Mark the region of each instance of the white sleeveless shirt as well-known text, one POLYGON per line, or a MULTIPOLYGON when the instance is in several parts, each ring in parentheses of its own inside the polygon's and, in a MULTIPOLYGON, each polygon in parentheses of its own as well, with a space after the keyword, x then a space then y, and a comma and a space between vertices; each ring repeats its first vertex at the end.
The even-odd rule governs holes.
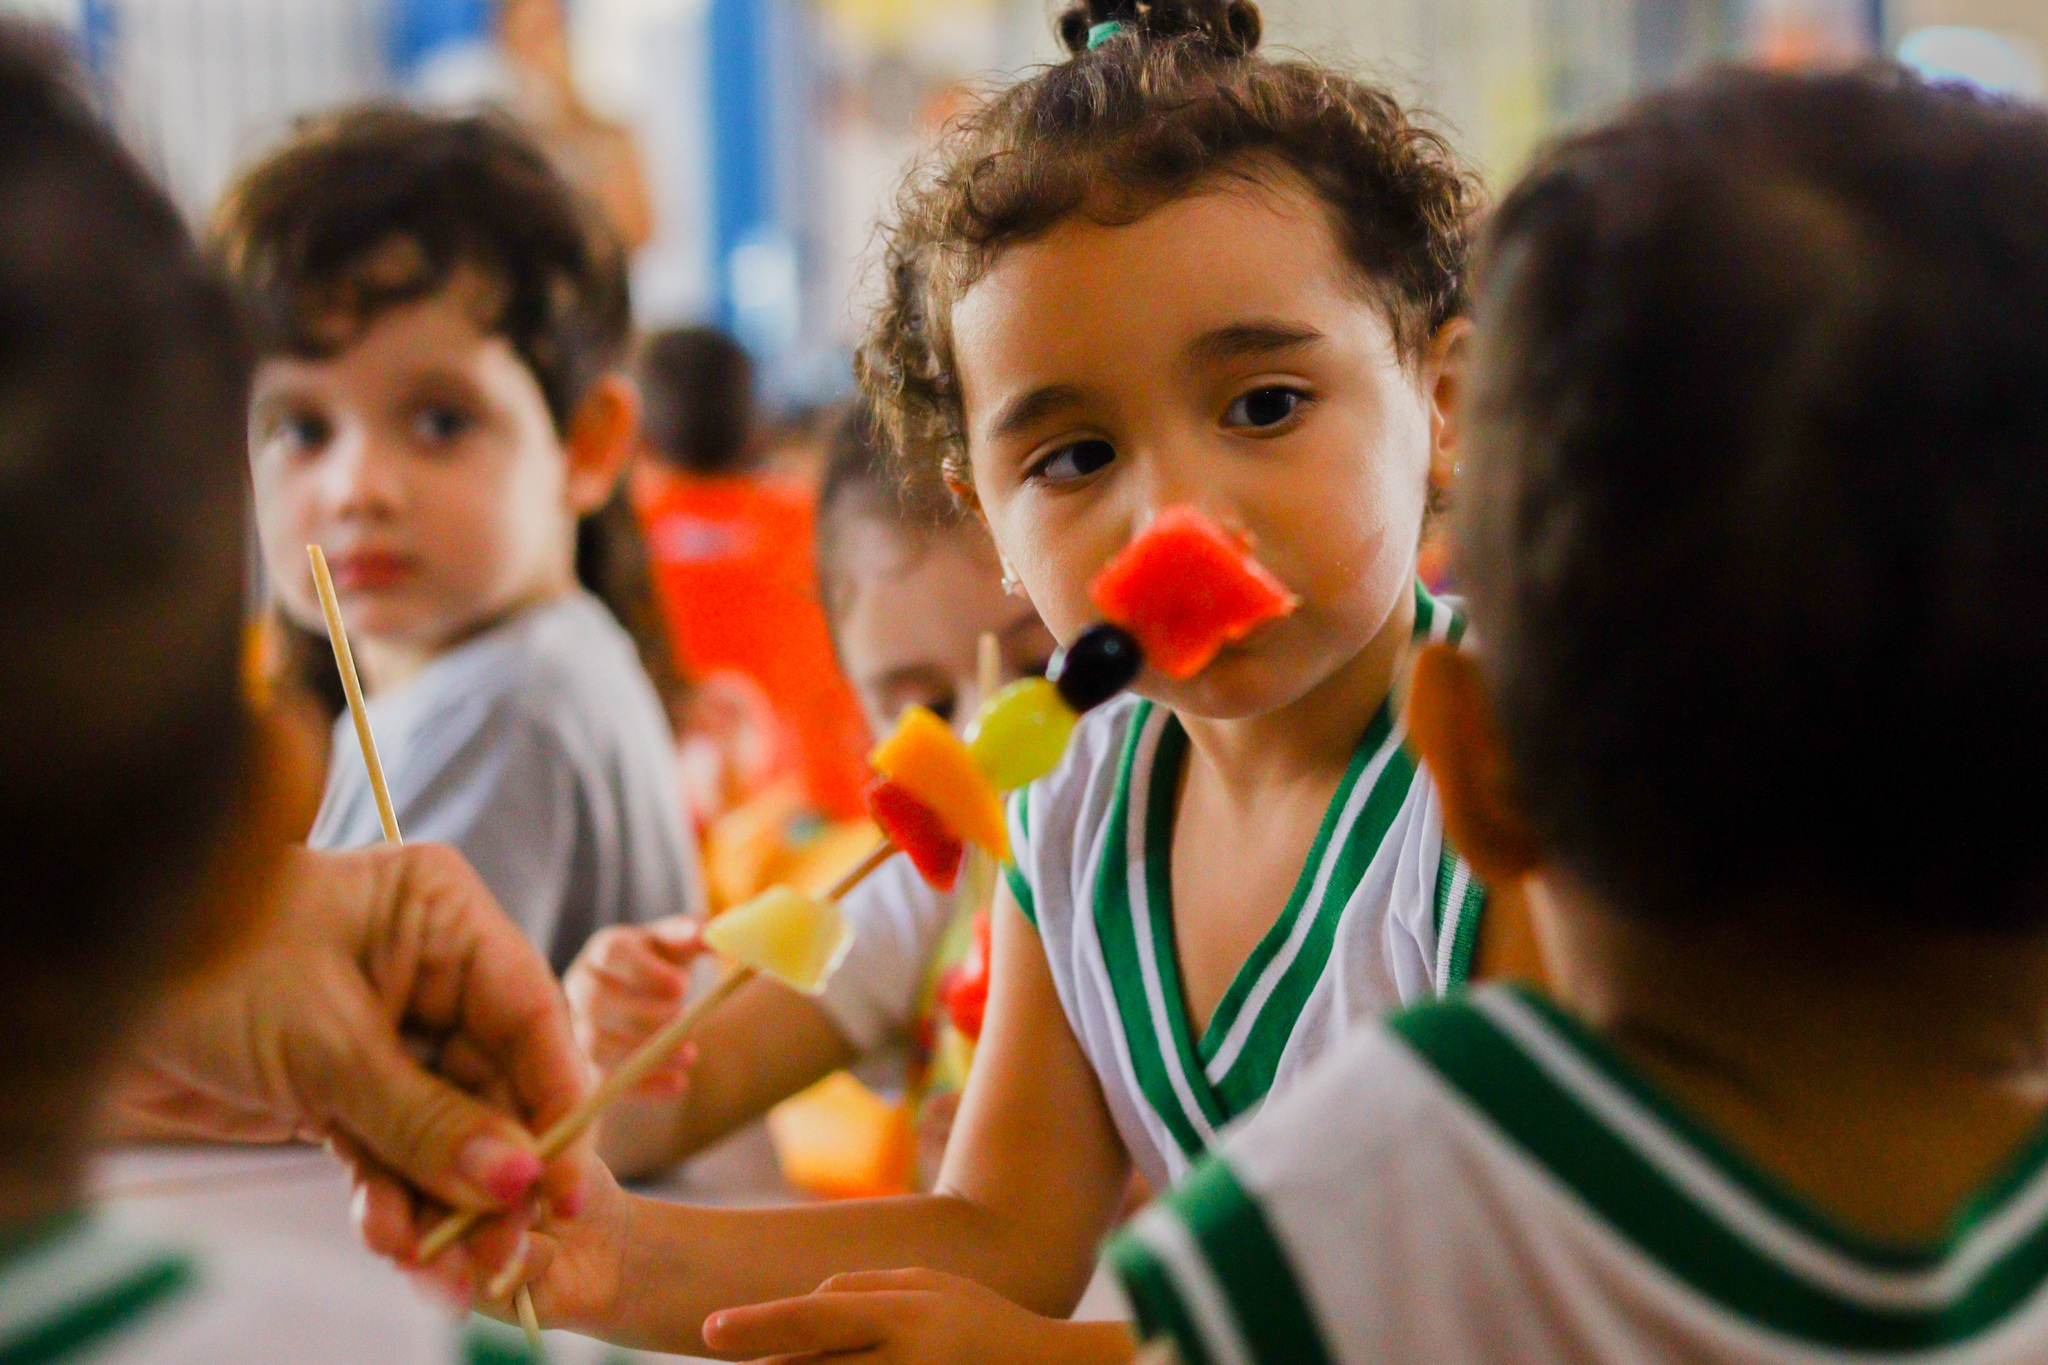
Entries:
MULTIPOLYGON (((1408 751, 1390 698, 1367 726, 1284 911, 1241 968, 1199 1038, 1188 1021, 1174 943, 1170 875, 1174 801, 1189 739, 1171 710, 1127 696, 1091 713, 1077 729, 1061 767, 1011 799, 1010 828, 1015 862, 1005 872, 1014 897, 1038 931, 1068 1021, 1095 1070, 1115 1122, 1139 1170, 1157 1190, 1177 1184, 1229 1124, 1255 1111, 1357 1026, 1404 1004, 1431 999, 1468 975, 1485 892, 1445 840, 1437 791, 1408 751)), ((1464 632, 1462 616, 1417 586, 1416 637, 1456 643, 1464 632)))

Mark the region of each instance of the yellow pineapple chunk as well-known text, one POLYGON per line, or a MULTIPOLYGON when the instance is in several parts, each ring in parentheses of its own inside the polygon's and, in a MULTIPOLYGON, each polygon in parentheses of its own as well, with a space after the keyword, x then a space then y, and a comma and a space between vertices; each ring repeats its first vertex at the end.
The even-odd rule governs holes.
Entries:
POLYGON ((809 896, 789 886, 777 886, 716 917, 706 925, 702 938, 712 948, 737 962, 775 977, 801 991, 817 993, 841 960, 851 944, 851 930, 835 902, 809 896))

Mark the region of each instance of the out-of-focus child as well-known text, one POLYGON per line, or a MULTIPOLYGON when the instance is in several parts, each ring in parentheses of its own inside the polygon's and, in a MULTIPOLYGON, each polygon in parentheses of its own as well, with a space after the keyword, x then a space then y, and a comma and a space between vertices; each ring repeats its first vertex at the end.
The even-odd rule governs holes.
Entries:
POLYGON ((175 210, 92 113, 30 29, 0 20, 0 566, 0 857, 9 878, 0 945, 0 1359, 44 1365, 203 1365, 283 1357, 316 1365, 442 1365, 519 1358, 478 1341, 465 1350, 446 1314, 361 1263, 294 1239, 152 1225, 93 1203, 88 1172, 93 1136, 135 1034, 179 987, 200 983, 261 929, 297 813, 310 808, 315 781, 287 736, 246 702, 242 676, 249 499, 240 458, 250 358, 231 292, 197 254, 175 210))
MULTIPOLYGON (((305 546, 324 545, 365 682, 400 824, 407 836, 456 845, 559 971, 597 928, 701 910, 700 875, 676 795, 671 732, 653 682, 670 668, 619 480, 634 443, 637 401, 619 366, 630 327, 625 272, 617 242, 522 134, 497 117, 441 117, 371 106, 320 119, 247 173, 224 201, 218 243, 256 321, 261 355, 249 415, 257 511, 271 583, 285 615, 308 632, 322 629, 305 546)), ((346 719, 338 719, 324 802, 309 841, 317 847, 357 847, 383 837, 361 755, 346 719)))
POLYGON ((1366 1030, 1246 1128, 1110 1251, 1148 1330, 1176 1338, 1183 1361, 1322 1362, 1941 1362, 2012 1365, 2048 1359, 2048 729, 2040 725, 2048 642, 2048 112, 1883 70, 1803 78, 1732 71, 1650 101, 1549 151, 1494 216, 1480 293, 1471 486, 1459 546, 1482 652, 1421 660, 1411 710, 1462 849, 1498 885, 1527 878, 1555 993, 1488 988, 1366 1030))
POLYGON ((695 695, 684 720, 684 745, 711 740, 709 779, 690 782, 695 815, 705 825, 794 775, 810 808, 830 821, 860 818, 866 736, 859 710, 834 668, 830 633, 819 603, 813 544, 814 493, 808 484, 760 469, 753 366, 739 343, 713 328, 689 328, 658 333, 643 345, 637 368, 645 404, 643 454, 634 476, 634 504, 643 522, 658 592, 681 669, 695 681, 695 695))
MULTIPOLYGON (((963 721, 980 705, 979 640, 989 634, 998 642, 1002 681, 1042 673, 1056 645, 1028 601, 1004 592, 1000 566, 986 532, 936 479, 905 479, 880 445, 869 414, 856 409, 836 433, 817 509, 820 584, 839 658, 871 728, 886 734, 906 707, 922 704, 948 720, 963 721)), ((909 1041, 923 1065, 951 1021, 936 1009, 939 974, 969 950, 953 897, 933 891, 900 856, 855 890, 843 905, 856 930, 850 955, 816 999, 764 978, 749 984, 713 1012, 694 1035, 695 1043, 606 1119, 599 1148, 620 1175, 643 1175, 678 1161, 833 1071, 894 1041, 909 1041)), ((686 964, 698 951, 694 925, 677 924, 608 930, 596 936, 565 979, 579 1031, 601 1067, 613 1066, 677 1012, 686 987, 686 964)))

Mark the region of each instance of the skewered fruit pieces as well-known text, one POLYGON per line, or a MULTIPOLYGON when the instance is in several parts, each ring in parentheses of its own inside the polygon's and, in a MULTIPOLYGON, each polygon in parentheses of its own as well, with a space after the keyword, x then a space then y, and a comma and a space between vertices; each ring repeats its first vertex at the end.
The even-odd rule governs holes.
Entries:
POLYGON ((1083 632, 1073 645, 1058 652, 1048 667, 1047 678, 1054 682, 1062 698, 1078 713, 1085 713, 1109 700, 1134 682, 1144 666, 1145 654, 1134 636, 1111 622, 1099 622, 1083 632))
POLYGON ((999 792, 1026 786, 1059 765, 1079 716, 1054 684, 1040 677, 1017 680, 994 695, 980 710, 966 737, 969 751, 984 775, 999 792))
POLYGON ((871 754, 871 766, 898 784, 937 815, 954 835, 983 847, 1000 863, 1011 856, 1001 800, 965 745, 935 714, 919 706, 905 712, 894 733, 871 754))
POLYGON ((1246 547, 1190 506, 1167 509, 1100 572, 1090 586, 1090 597, 1111 621, 1132 631, 1143 647, 1147 660, 1171 678, 1185 680, 1205 668, 1225 645, 1246 638, 1258 625, 1293 612, 1298 600, 1250 555, 1246 547))
POLYGON ((984 1021, 991 976, 991 921, 987 910, 976 913, 973 925, 973 943, 967 956, 958 967, 948 972, 942 980, 939 998, 955 1027, 970 1041, 978 1041, 984 1021))
POLYGON ((885 776, 872 779, 863 791, 866 807, 881 830, 894 845, 908 855, 922 877, 934 889, 942 893, 952 891, 957 881, 965 851, 962 841, 953 835, 943 820, 896 781, 885 776))
POLYGON ((852 940, 850 928, 834 902, 814 898, 787 886, 776 886, 747 902, 713 918, 705 927, 701 936, 708 946, 741 964, 775 977, 798 990, 816 994, 842 959, 852 940))

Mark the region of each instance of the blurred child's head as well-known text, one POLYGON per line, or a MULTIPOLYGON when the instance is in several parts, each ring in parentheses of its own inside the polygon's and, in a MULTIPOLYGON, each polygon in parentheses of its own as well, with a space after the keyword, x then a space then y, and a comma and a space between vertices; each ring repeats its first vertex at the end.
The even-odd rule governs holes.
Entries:
POLYGON ((239 690, 246 574, 244 467, 240 455, 249 364, 229 292, 195 253, 174 210, 111 138, 23 28, 0 22, 0 509, 0 858, 8 872, 7 912, 0 916, 0 1030, 8 1040, 0 1105, 0 1160, 12 1174, 36 1162, 59 1171, 76 1160, 91 1092, 116 1038, 176 971, 217 945, 229 917, 201 888, 219 879, 226 836, 262 821, 245 799, 261 753, 239 690))
POLYGON ((702 477, 744 473, 756 462, 754 369, 746 350, 730 336, 710 326, 670 329, 650 336, 639 351, 638 374, 645 410, 642 432, 646 450, 661 463, 702 477))
POLYGON ((1616 911, 1668 923, 1808 921, 1946 932, 2048 927, 2048 729, 2039 719, 2048 670, 2048 112, 1877 71, 1817 78, 1734 72, 1643 102, 1614 123, 1554 147, 1498 209, 1485 251, 1462 564, 1513 794, 1543 860, 1616 911))
POLYGON ((905 454, 971 491, 1005 557, 1056 634, 1070 640, 1095 617, 1084 588, 1096 570, 1164 506, 1189 501, 1255 538, 1260 556, 1303 600, 1296 615, 1266 627, 1185 685, 1147 674, 1139 689, 1198 715, 1266 713, 1299 697, 1353 661, 1407 609, 1430 486, 1448 477, 1464 291, 1463 256, 1476 190, 1440 138, 1414 123, 1386 93, 1313 64, 1259 58, 1260 18, 1248 0, 1089 0, 1059 22, 1072 58, 998 95, 956 127, 909 184, 886 233, 888 294, 862 354, 865 387, 905 454))
POLYGON ((957 726, 973 715, 980 703, 979 639, 991 633, 1000 645, 1004 681, 1044 671, 1056 644, 1029 602, 1004 590, 1000 565, 985 530, 935 476, 900 469, 885 451, 870 412, 857 405, 836 431, 817 508, 818 559, 822 595, 842 668, 852 684, 872 734, 889 734, 904 708, 921 704, 957 726))
POLYGON ((310 542, 325 546, 350 627, 373 640, 431 654, 522 608, 570 589, 576 580, 578 522, 611 502, 632 444, 637 403, 619 374, 630 326, 625 264, 617 242, 522 134, 495 116, 448 117, 370 106, 318 120, 243 177, 224 203, 216 230, 257 327, 260 359, 249 416, 257 506, 268 566, 287 614, 304 627, 320 623, 303 549, 310 542))

